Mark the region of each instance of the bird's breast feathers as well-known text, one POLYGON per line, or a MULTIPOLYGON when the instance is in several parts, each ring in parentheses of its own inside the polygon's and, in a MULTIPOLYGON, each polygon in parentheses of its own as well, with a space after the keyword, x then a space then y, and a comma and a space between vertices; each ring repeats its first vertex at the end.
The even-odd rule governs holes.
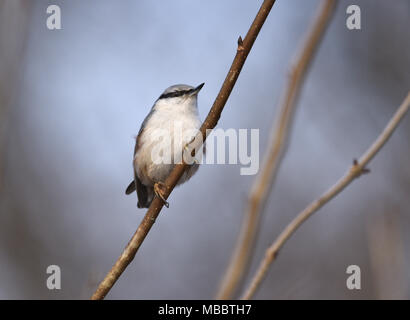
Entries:
POLYGON ((166 177, 172 169, 175 159, 180 159, 185 145, 190 142, 197 133, 201 124, 197 113, 188 111, 184 112, 177 112, 177 110, 168 110, 164 108, 163 109, 154 111, 142 129, 137 139, 138 148, 135 149, 134 163, 137 173, 144 185, 151 185, 163 177, 166 177), (160 154, 162 159, 171 159, 172 163, 155 163, 152 157, 160 154))

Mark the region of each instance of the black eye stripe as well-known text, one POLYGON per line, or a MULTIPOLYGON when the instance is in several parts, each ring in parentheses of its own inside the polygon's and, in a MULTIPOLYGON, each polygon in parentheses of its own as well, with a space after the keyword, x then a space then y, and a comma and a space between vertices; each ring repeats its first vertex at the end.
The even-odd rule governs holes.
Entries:
POLYGON ((189 93, 193 92, 194 89, 188 89, 190 90, 185 90, 175 91, 164 94, 163 94, 158 98, 161 99, 162 99, 174 97, 179 97, 189 93))

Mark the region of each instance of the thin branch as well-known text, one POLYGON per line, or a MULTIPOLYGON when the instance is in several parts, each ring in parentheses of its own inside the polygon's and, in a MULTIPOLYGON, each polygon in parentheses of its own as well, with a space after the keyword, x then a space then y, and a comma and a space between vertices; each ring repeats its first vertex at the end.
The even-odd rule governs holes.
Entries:
POLYGON ((287 142, 292 122, 294 111, 296 107, 299 94, 307 71, 316 50, 319 45, 335 7, 335 0, 323 0, 320 5, 316 16, 312 25, 305 38, 303 47, 298 55, 296 62, 290 68, 290 74, 283 98, 278 108, 279 112, 269 143, 269 148, 265 156, 264 164, 255 180, 251 189, 249 198, 240 233, 231 259, 222 281, 217 295, 217 299, 231 299, 238 287, 242 281, 250 260, 252 248, 254 246, 255 238, 259 224, 260 218, 275 180, 278 169, 287 147, 287 142))
MULTIPOLYGON (((237 51, 229 71, 210 111, 207 117, 200 128, 200 133, 203 138, 201 141, 205 141, 208 132, 216 126, 225 105, 230 95, 248 55, 275 1, 276 0, 265 0, 262 4, 247 34, 243 41, 239 37, 237 51)), ((92 300, 103 299, 132 260, 153 225, 163 206, 163 202, 159 199, 156 196, 138 228, 121 255, 112 268, 100 284, 96 291, 91 298, 92 300)), ((176 165, 165 181, 166 189, 164 196, 167 199, 187 167, 186 163, 176 165)))
POLYGON ((243 299, 251 299, 265 277, 271 264, 275 259, 279 251, 288 239, 292 236, 302 223, 348 186, 352 181, 368 171, 366 166, 383 146, 390 137, 410 107, 410 91, 403 102, 380 135, 370 147, 362 156, 359 161, 354 160, 353 164, 342 178, 319 198, 313 202, 301 212, 297 215, 295 219, 289 223, 279 236, 267 250, 264 258, 243 297, 243 299))

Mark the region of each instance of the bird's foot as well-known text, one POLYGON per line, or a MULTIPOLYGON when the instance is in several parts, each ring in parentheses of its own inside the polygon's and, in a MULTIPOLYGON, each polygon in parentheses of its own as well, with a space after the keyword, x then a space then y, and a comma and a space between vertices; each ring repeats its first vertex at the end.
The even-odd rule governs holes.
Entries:
POLYGON ((154 192, 157 197, 161 199, 166 207, 169 208, 169 203, 168 203, 163 195, 165 192, 167 187, 166 186, 163 182, 158 182, 154 184, 154 192))
POLYGON ((187 152, 191 151, 189 149, 189 143, 186 143, 184 146, 184 150, 187 152))
MULTIPOLYGON (((192 152, 192 151, 189 146, 191 142, 190 142, 186 144, 185 143, 184 150, 187 152, 192 152)), ((194 155, 193 157, 193 162, 195 163, 191 163, 191 165, 195 164, 199 165, 200 163, 196 157, 194 155)), ((192 157, 192 154, 191 155, 192 157)))

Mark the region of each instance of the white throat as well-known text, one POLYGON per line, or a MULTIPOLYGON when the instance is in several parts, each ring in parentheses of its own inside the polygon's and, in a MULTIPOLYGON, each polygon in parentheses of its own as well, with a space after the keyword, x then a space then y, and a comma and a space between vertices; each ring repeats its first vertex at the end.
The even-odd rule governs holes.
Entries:
POLYGON ((190 97, 176 97, 172 98, 160 99, 155 103, 154 108, 155 112, 165 113, 176 116, 190 115, 189 114, 198 116, 197 99, 196 95, 190 97))

